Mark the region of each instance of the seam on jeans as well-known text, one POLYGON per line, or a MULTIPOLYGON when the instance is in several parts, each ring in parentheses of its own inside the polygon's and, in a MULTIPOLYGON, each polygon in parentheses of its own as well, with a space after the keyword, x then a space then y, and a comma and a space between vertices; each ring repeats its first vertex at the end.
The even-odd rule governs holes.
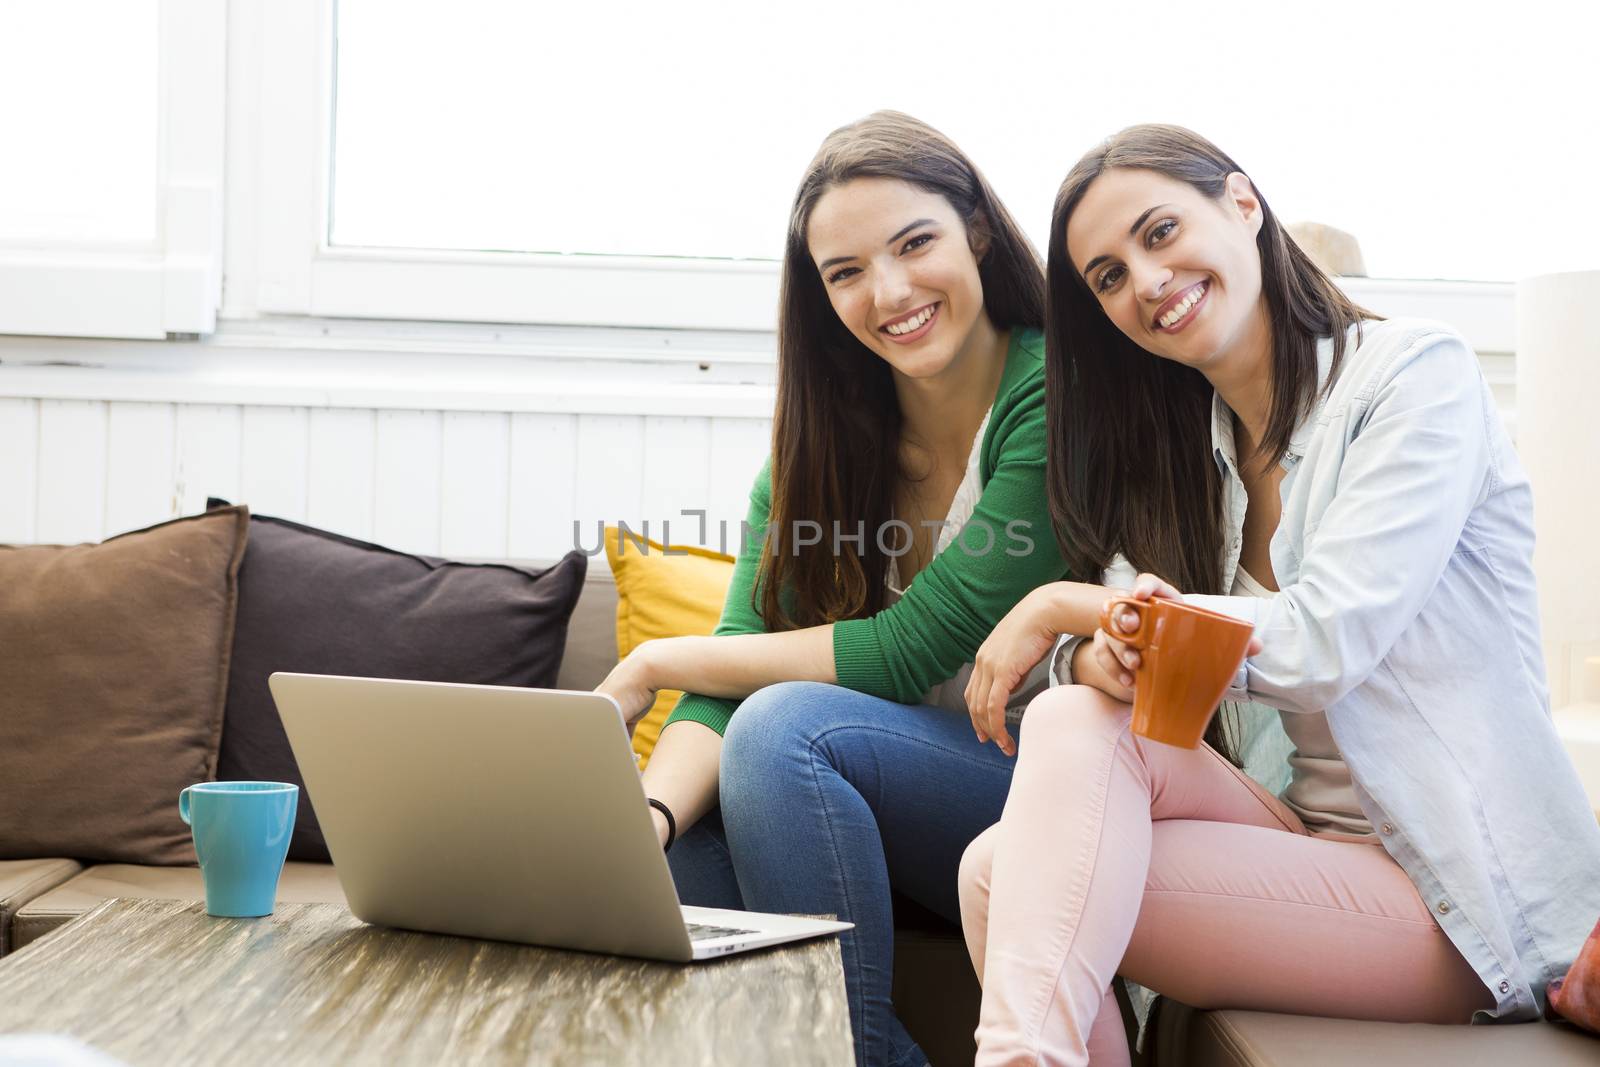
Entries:
MULTIPOLYGON (((854 914, 854 902, 848 890, 849 881, 843 875, 844 866, 837 850, 838 839, 820 782, 818 764, 829 762, 819 753, 820 746, 836 733, 855 731, 888 736, 900 741, 912 743, 986 771, 993 771, 998 765, 994 761, 978 758, 971 750, 934 743, 924 736, 869 723, 849 723, 830 727, 808 738, 807 747, 814 788, 819 798, 837 878, 846 907, 854 914)), ((854 966, 857 987, 862 988, 862 965, 858 938, 852 937, 856 962, 854 966)), ((864 1023, 865 1007, 862 1003, 860 1020, 853 1019, 863 1047, 866 1041, 864 1023)), ((852 936, 856 931, 846 931, 845 936, 852 936)), ((887 1053, 887 1036, 883 1039, 887 1053)))
POLYGON ((1071 955, 1101 848, 1105 827, 1105 813, 1111 775, 1123 737, 1130 729, 1131 722, 1123 722, 1106 749, 1106 755, 1092 795, 1093 814, 1099 826, 1086 861, 1079 863, 1072 883, 1064 895, 1069 899, 1076 899, 1077 907, 1071 915, 1063 915, 1056 925, 1054 937, 1065 938, 1060 950, 1054 980, 1047 985, 1042 983, 1035 1004, 1031 1005, 1026 1016, 1027 1024, 1023 1029, 1024 1046, 1037 1055, 1044 1021, 1071 955))
MULTIPOLYGON (((844 867, 837 846, 837 837, 825 793, 821 788, 818 768, 819 758, 817 741, 827 733, 807 741, 808 760, 820 810, 824 820, 830 852, 834 863, 834 872, 841 896, 850 915, 854 916, 855 910, 848 887, 848 879, 843 876, 844 867)), ((865 1023, 866 1008, 864 995, 857 995, 857 1006, 861 1019, 853 1020, 858 1038, 857 1055, 864 1063, 867 1059, 867 1037, 865 1023)), ((859 937, 851 937, 852 954, 855 958, 853 969, 856 973, 856 986, 859 992, 864 990, 859 937)), ((856 933, 853 929, 845 931, 843 937, 856 933)), ((887 1037, 879 1036, 884 1042, 887 1053, 887 1037)))
POLYGON ((916 743, 925 748, 955 757, 973 765, 987 769, 991 769, 997 765, 992 762, 974 757, 971 753, 961 749, 955 749, 931 742, 925 737, 919 735, 904 733, 878 725, 861 723, 852 723, 830 727, 811 738, 808 743, 814 747, 836 733, 848 731, 859 731, 887 735, 903 741, 916 743))
POLYGON ((1336 906, 1260 895, 1189 889, 1152 889, 1147 887, 1144 892, 1145 897, 1161 895, 1172 896, 1192 896, 1210 899, 1221 899, 1290 906, 1330 912, 1359 918, 1406 924, 1438 930, 1438 924, 1432 921, 1384 915, 1336 906))

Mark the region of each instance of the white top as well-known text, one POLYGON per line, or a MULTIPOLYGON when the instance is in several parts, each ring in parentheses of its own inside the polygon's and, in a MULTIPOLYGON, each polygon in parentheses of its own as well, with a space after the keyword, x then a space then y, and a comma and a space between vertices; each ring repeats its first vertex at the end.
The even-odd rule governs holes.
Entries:
MULTIPOLYGON (((1280 797, 1301 819, 1308 830, 1372 837, 1373 829, 1360 807, 1351 773, 1332 736, 1325 712, 1319 711, 1299 714, 1277 711, 1283 728, 1295 748, 1287 755, 1292 777, 1280 797)), ((1231 595, 1270 598, 1275 594, 1259 583, 1241 566, 1236 569, 1231 595)), ((1244 706, 1254 709, 1266 707, 1252 702, 1244 706)))
MULTIPOLYGON (((934 557, 944 551, 953 543, 972 516, 981 497, 983 489, 979 472, 981 446, 993 407, 985 413, 972 443, 963 476, 933 546, 934 557)), ((968 662, 950 679, 934 686, 923 695, 921 703, 967 715, 969 711, 964 699, 964 692, 972 674, 973 664, 968 662)), ((1048 654, 1029 674, 1007 702, 1007 720, 1016 722, 1029 701, 1050 685, 1047 667, 1050 658, 1048 654)), ((906 591, 901 587, 896 557, 891 556, 885 578, 887 592, 885 607, 893 606, 906 591)))

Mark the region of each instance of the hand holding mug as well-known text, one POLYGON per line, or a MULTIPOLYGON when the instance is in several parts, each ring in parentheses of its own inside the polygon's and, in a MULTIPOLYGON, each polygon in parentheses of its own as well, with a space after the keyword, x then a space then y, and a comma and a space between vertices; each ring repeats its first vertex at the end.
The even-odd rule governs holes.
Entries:
MULTIPOLYGON (((1109 676, 1118 680, 1125 686, 1132 688, 1135 682, 1134 673, 1142 662, 1138 649, 1130 647, 1124 638, 1138 628, 1138 614, 1134 611, 1125 607, 1111 619, 1112 627, 1102 626, 1094 635, 1093 641, 1095 661, 1109 676)), ((1156 598, 1182 602, 1183 595, 1169 583, 1153 574, 1141 573, 1127 596, 1144 601, 1156 598)))
POLYGON ((1095 635, 1123 679, 1131 678, 1134 688, 1133 731, 1145 738, 1185 748, 1197 748, 1213 713, 1246 656, 1262 648, 1249 622, 1183 603, 1175 588, 1149 575, 1141 575, 1133 594, 1108 600, 1101 612, 1101 630, 1095 635))
MULTIPOLYGON (((1112 619, 1114 631, 1109 633, 1105 627, 1097 630, 1092 640, 1092 655, 1101 669, 1130 688, 1135 684, 1134 674, 1142 661, 1139 650, 1128 645, 1125 638, 1138 629, 1138 615, 1133 609, 1126 607, 1112 619)), ((1183 595, 1173 586, 1156 575, 1145 573, 1140 575, 1127 595, 1139 600, 1164 599, 1183 602, 1183 595)), ((1262 652, 1263 644, 1259 637, 1253 635, 1246 649, 1246 658, 1262 652)))

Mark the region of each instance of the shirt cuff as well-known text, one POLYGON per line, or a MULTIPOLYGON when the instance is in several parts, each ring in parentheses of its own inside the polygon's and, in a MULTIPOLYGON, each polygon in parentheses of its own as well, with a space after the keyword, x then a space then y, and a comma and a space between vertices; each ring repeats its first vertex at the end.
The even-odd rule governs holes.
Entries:
POLYGON ((901 702, 914 703, 918 695, 913 693, 909 699, 899 689, 888 665, 877 624, 877 616, 869 618, 842 620, 832 624, 832 640, 836 681, 839 686, 870 695, 901 702))
POLYGON ((732 701, 707 697, 686 692, 678 701, 662 726, 662 730, 677 721, 694 721, 710 728, 719 734, 724 734, 737 704, 732 701))
POLYGON ((1050 668, 1048 674, 1049 687, 1076 684, 1072 672, 1072 660, 1078 646, 1088 638, 1064 633, 1059 639, 1050 657, 1050 668))

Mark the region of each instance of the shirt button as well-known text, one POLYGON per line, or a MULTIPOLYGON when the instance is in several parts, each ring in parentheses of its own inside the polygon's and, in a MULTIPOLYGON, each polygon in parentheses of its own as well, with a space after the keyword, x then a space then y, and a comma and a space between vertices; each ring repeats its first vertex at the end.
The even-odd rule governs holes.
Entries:
POLYGON ((1391 835, 1393 832, 1392 824, 1386 822, 1381 825, 1381 832, 1385 835, 1391 835))
POLYGON ((1502 994, 1509 993, 1510 989, 1510 985, 1509 981, 1501 981, 1498 988, 1502 994))
POLYGON ((1450 903, 1446 900, 1441 900, 1436 907, 1437 912, 1442 915, 1444 914, 1448 914, 1451 909, 1450 903))

